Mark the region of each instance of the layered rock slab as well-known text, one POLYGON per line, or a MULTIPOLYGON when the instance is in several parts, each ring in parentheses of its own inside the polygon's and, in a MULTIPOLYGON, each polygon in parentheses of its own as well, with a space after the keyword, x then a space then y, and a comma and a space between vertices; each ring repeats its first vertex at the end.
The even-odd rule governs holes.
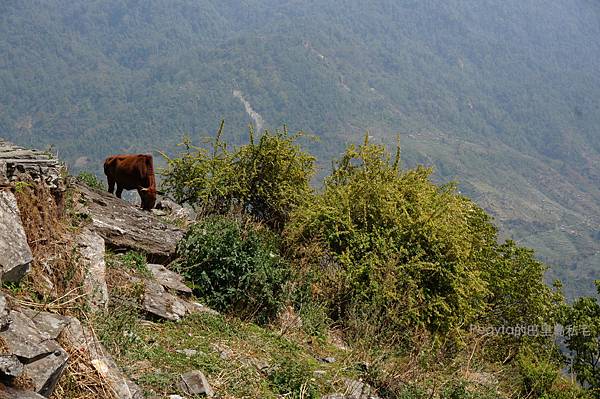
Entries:
POLYGON ((16 199, 13 193, 8 190, 0 190, 0 282, 18 282, 29 270, 33 257, 23 227, 16 199))
POLYGON ((90 219, 91 223, 87 228, 96 232, 106 241, 106 245, 117 250, 134 250, 144 252, 151 262, 165 263, 175 257, 177 243, 183 238, 184 231, 172 225, 167 224, 151 213, 143 210, 107 192, 90 188, 84 184, 74 183, 76 205, 75 210, 81 215, 90 219))

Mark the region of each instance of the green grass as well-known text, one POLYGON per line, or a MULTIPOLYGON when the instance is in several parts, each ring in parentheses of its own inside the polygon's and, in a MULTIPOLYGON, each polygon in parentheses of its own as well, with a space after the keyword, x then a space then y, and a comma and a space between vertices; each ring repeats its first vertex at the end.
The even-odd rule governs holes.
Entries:
MULTIPOLYGON (((309 340, 305 342, 295 342, 273 331, 234 319, 228 319, 220 315, 201 314, 189 317, 179 323, 144 324, 135 329, 136 339, 129 340, 127 349, 116 354, 119 363, 133 379, 148 394, 162 395, 180 393, 176 385, 180 374, 197 369, 205 373, 211 385, 221 397, 250 398, 275 398, 278 394, 299 397, 301 389, 305 392, 303 397, 316 397, 342 389, 341 377, 356 378, 356 373, 352 364, 353 354, 327 344, 320 340, 309 340), (338 360, 333 363, 322 363, 316 359, 332 355, 338 360), (191 348, 197 352, 191 356, 178 352, 191 348), (314 374, 317 369, 325 373, 314 374)), ((115 327, 120 328, 119 324, 105 327, 115 327)))

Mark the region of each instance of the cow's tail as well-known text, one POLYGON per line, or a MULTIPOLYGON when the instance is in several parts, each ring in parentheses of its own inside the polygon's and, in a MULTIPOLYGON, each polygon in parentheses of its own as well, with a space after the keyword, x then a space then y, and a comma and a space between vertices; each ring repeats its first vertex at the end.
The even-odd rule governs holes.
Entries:
POLYGON ((104 174, 107 176, 109 176, 109 169, 111 165, 112 162, 111 162, 113 158, 111 157, 107 157, 104 163, 103 169, 104 167, 104 174))

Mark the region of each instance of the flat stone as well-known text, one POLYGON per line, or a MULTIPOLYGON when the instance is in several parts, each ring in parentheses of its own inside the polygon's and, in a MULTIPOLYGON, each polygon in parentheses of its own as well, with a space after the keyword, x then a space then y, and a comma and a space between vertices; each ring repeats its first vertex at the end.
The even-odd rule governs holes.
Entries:
POLYGON ((36 392, 44 396, 49 397, 52 393, 66 366, 69 356, 55 341, 50 341, 54 347, 54 351, 24 366, 25 371, 24 376, 32 381, 36 392))
POLYGON ((27 241, 26 235, 22 225, 20 214, 14 194, 7 190, 0 190, 0 282, 19 282, 30 269, 30 265, 33 259, 32 253, 27 241))
POLYGON ((41 357, 53 352, 57 347, 51 336, 45 333, 39 331, 32 320, 22 313, 12 310, 9 314, 11 321, 6 330, 0 332, 0 336, 6 345, 9 352, 27 361, 31 361, 36 358, 41 357))
POLYGON ((204 395, 208 397, 214 397, 215 395, 206 378, 203 373, 197 370, 195 370, 181 375, 181 379, 177 385, 179 389, 188 395, 204 395))
POLYGON ((187 294, 191 294, 192 290, 187 286, 185 285, 183 277, 176 273, 168 269, 164 266, 159 264, 148 264, 147 266, 158 283, 159 283, 164 287, 175 291, 178 293, 187 294))
POLYGON ((107 192, 91 188, 79 183, 74 183, 75 195, 74 193, 75 211, 80 214, 88 216, 91 221, 90 229, 98 233, 105 241, 107 246, 117 250, 133 250, 145 252, 150 262, 165 263, 175 257, 177 244, 183 237, 184 233, 182 229, 167 224, 150 212, 145 211, 107 192))
POLYGON ((34 324, 38 330, 46 334, 51 338, 56 340, 60 334, 69 323, 68 318, 54 313, 42 312, 30 309, 22 309, 21 312, 27 316, 34 324))
POLYGON ((165 291, 162 285, 154 281, 146 280, 144 298, 142 306, 145 311, 154 316, 168 320, 177 321, 184 317, 187 311, 184 301, 165 291))
POLYGON ((9 355, 3 354, 5 355, 0 355, 0 377, 4 376, 13 377, 18 377, 23 374, 24 370, 23 364, 21 363, 15 355, 9 355))
POLYGON ((99 234, 86 228, 78 235, 78 248, 82 261, 86 268, 86 273, 84 281, 84 289, 88 296, 88 302, 93 309, 99 309, 106 308, 109 300, 108 288, 106 281, 105 246, 105 241, 99 234))

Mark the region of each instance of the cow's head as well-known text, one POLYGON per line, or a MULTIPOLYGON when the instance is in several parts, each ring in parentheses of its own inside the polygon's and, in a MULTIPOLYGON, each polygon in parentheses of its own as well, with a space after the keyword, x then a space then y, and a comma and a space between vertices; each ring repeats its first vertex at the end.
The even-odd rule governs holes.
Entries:
POLYGON ((139 186, 138 190, 141 200, 141 205, 144 210, 150 210, 154 208, 156 201, 157 196, 157 192, 155 188, 150 187, 146 188, 139 186))

